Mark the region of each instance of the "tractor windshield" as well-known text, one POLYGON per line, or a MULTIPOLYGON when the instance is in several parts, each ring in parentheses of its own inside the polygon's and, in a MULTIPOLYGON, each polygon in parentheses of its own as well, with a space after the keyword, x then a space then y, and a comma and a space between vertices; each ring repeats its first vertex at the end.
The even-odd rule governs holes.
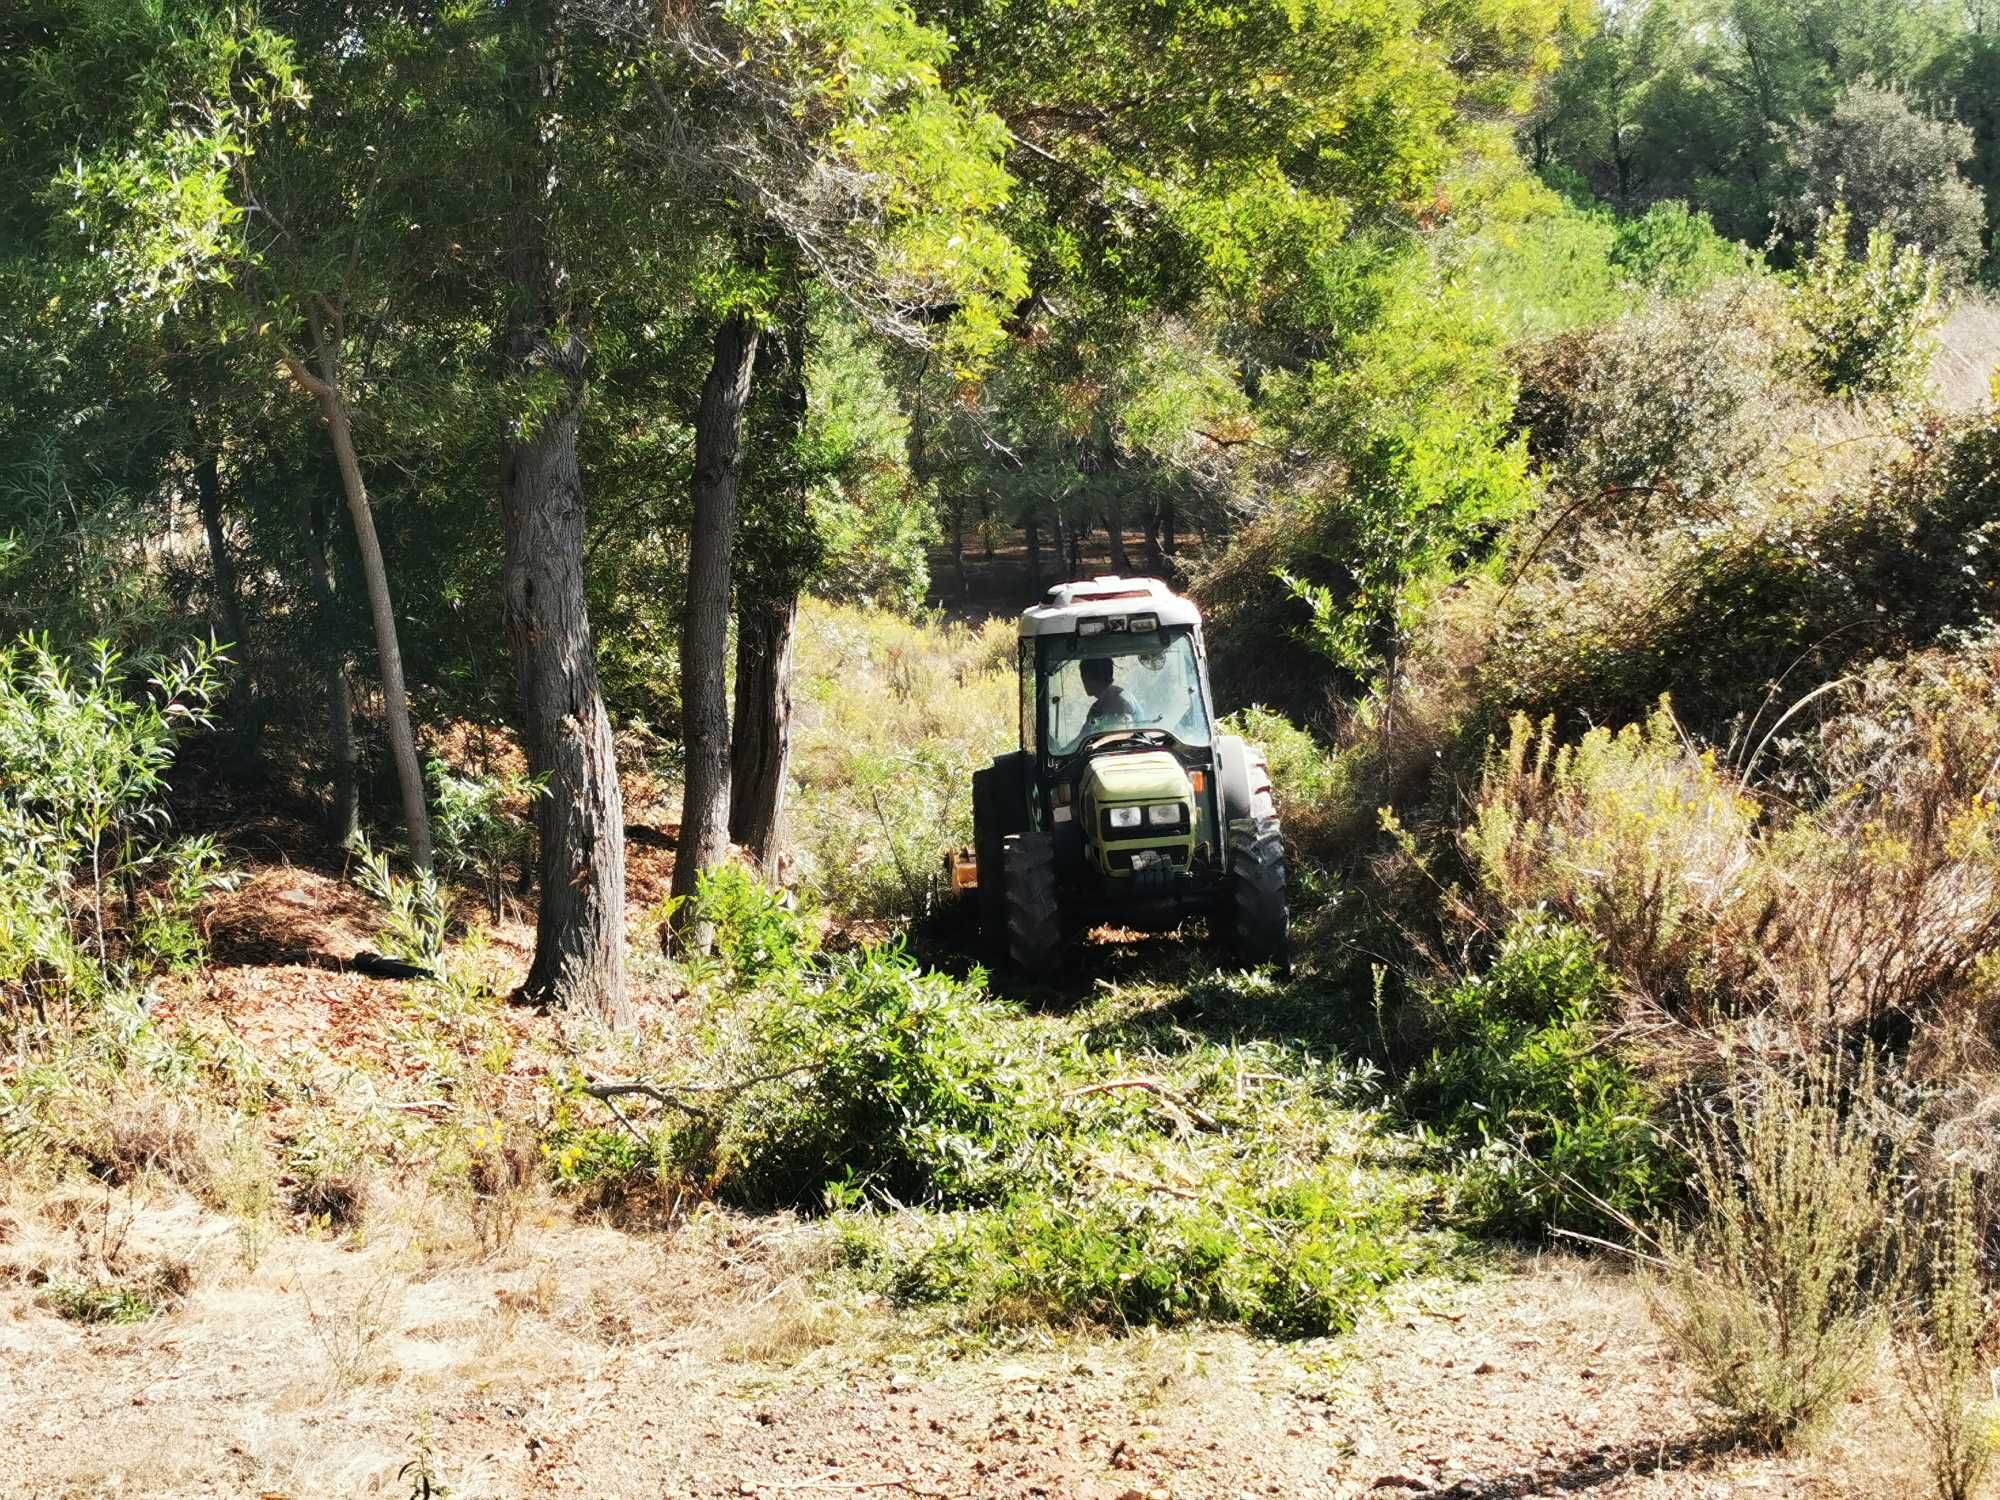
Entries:
POLYGON ((1211 734, 1191 632, 1185 629, 1139 635, 1109 634, 1044 637, 1043 690, 1046 696, 1047 751, 1054 756, 1070 755, 1094 735, 1117 730, 1152 729, 1164 731, 1185 745, 1209 745, 1211 734))

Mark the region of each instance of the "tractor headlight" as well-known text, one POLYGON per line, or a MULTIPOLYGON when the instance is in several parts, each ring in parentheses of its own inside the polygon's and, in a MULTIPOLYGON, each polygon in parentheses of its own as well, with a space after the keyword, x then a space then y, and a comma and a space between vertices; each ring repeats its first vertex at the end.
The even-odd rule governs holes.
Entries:
POLYGON ((1171 803, 1149 804, 1146 809, 1147 822, 1157 826, 1171 826, 1179 823, 1183 814, 1181 803, 1171 803))
POLYGON ((1142 809, 1136 805, 1108 808, 1107 815, 1108 823, 1112 828, 1119 829, 1137 828, 1141 825, 1142 809))

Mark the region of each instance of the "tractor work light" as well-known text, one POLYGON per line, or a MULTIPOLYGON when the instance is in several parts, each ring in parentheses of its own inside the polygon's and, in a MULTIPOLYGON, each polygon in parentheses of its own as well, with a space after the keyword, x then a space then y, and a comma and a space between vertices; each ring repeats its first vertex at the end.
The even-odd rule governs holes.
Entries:
POLYGON ((1170 826, 1178 823, 1182 815, 1181 804, 1172 802, 1147 805, 1146 816, 1149 823, 1158 826, 1170 826))
POLYGON ((1158 614, 1132 614, 1128 620, 1128 628, 1131 633, 1149 633, 1158 629, 1158 614))
POLYGON ((1111 807, 1107 813, 1109 825, 1113 828, 1122 829, 1137 828, 1141 825, 1142 809, 1138 806, 1111 807))
POLYGON ((1103 633, 1106 627, 1106 622, 1102 617, 1091 619, 1082 619, 1077 622, 1077 633, 1081 636, 1095 636, 1103 633))

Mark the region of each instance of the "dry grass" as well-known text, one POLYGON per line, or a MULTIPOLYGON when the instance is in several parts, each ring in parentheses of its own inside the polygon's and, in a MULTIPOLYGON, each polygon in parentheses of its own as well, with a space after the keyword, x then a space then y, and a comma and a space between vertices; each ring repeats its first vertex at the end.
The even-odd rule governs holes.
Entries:
POLYGON ((1991 956, 2000 942, 2000 644, 1989 637, 1869 669, 1834 693, 1812 744, 1794 757, 1813 774, 1798 801, 1775 797, 1692 741, 1663 709, 1644 729, 1595 730, 1569 746, 1517 719, 1509 745, 1491 761, 1463 844, 1496 922, 1543 906, 1590 930, 1633 995, 1687 1024, 1705 1028, 1748 1006, 1777 1021, 1808 1056, 1830 1035, 1862 1033, 1907 1043, 1920 1075, 1939 1076, 1991 1058, 1985 1055, 1999 998, 1991 956))
POLYGON ((970 781, 973 771, 1017 741, 1013 622, 996 618, 977 628, 813 602, 802 610, 799 628, 791 840, 798 853, 797 876, 843 919, 896 923, 926 914, 937 901, 943 852, 970 839, 970 781))

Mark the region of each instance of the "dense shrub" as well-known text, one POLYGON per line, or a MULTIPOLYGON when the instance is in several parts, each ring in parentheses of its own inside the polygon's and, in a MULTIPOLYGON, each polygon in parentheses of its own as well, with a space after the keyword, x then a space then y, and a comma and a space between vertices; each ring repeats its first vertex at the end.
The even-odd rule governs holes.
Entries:
POLYGON ((818 925, 810 909, 789 893, 767 885, 742 864, 726 862, 700 874, 693 900, 696 922, 713 930, 709 959, 691 961, 704 970, 711 962, 729 986, 738 988, 795 983, 819 945, 818 925))
POLYGON ((1647 291, 1685 297, 1700 291, 1713 282, 1745 270, 1754 259, 1742 247, 1717 233, 1707 213, 1691 209, 1680 200, 1669 199, 1654 204, 1641 216, 1619 219, 1608 255, 1610 264, 1647 291))
POLYGON ((892 1288, 904 1301, 956 1301, 975 1322, 1006 1324, 1168 1325, 1200 1320, 1235 1321, 1275 1337, 1311 1337, 1344 1330, 1394 1282, 1429 1266, 1435 1254, 1415 1233, 1415 1203, 1407 1196, 1358 1190, 1349 1174, 1329 1171, 1270 1186, 1240 1186, 1209 1204, 1114 1190, 1089 1197, 1036 1193, 1012 1198, 998 1211, 972 1217, 897 1264, 892 1288))
POLYGON ((1534 1235, 1554 1226, 1614 1233, 1649 1219, 1673 1191, 1669 1160, 1651 1121, 1652 1104, 1636 1077, 1605 1039, 1613 982, 1588 936, 1572 927, 1529 920, 1509 932, 1489 970, 1436 993, 1429 1008, 1434 1049, 1404 1087, 1404 1106, 1428 1123, 1452 1154, 1470 1152, 1456 1179, 1456 1209, 1471 1225, 1504 1233, 1534 1235))
POLYGON ((1773 359, 1779 335, 1778 311, 1755 283, 1733 282, 1696 298, 1655 301, 1624 319, 1547 340, 1524 356, 1517 416, 1529 436, 1530 450, 1568 498, 1563 514, 1571 526, 1589 517, 1618 528, 1642 528, 1687 514, 1688 500, 1709 498, 1770 458, 1783 426, 1773 359))
POLYGON ((134 989, 164 970, 192 968, 204 950, 192 917, 201 900, 222 881, 221 856, 212 839, 170 837, 164 805, 165 781, 183 730, 203 724, 217 687, 220 656, 201 648, 172 661, 125 664, 104 644, 74 666, 38 638, 27 637, 0 651, 0 997, 45 1013, 49 1004, 95 999, 114 989, 134 989))
MULTIPOLYGON (((1932 119, 1912 108, 1903 91, 1862 80, 1851 84, 1826 117, 1793 125, 1786 142, 1787 164, 1802 186, 1790 214, 1797 226, 1808 230, 1842 201, 1853 213, 1853 224, 1878 228, 1936 261, 1953 281, 1965 277, 1983 256, 1986 208, 1979 191, 1960 174, 1974 153, 1974 131, 1951 119, 1932 119)), ((1849 224, 1850 249, 1865 252, 1864 237, 1849 224)))
POLYGON ((1904 400, 1914 397, 1924 382, 1935 347, 1934 331, 1939 319, 1939 271, 1915 244, 1898 245, 1895 235, 1883 226, 1871 229, 1858 256, 1849 249, 1851 217, 1845 205, 1836 203, 1821 216, 1789 294, 1796 334, 1789 365, 1828 395, 1852 399, 1875 397, 1904 400))
POLYGON ((1792 701, 1875 656, 1928 645, 1947 629, 1975 624, 1990 607, 2000 570, 2000 428, 1984 420, 1963 429, 1920 428, 1911 449, 1861 480, 1816 494, 1747 498, 1715 517, 1698 518, 1648 537, 1585 536, 1559 565, 1542 558, 1484 610, 1487 647, 1475 696, 1500 713, 1556 714, 1565 725, 1627 722, 1644 717, 1663 694, 1671 694, 1683 724, 1720 742, 1761 711, 1766 724, 1792 701))
POLYGON ((822 1207, 831 1192, 840 1202, 872 1197, 907 1204, 959 1204, 982 1201, 1005 1189, 1046 1119, 1036 1106, 1032 1071, 998 1029, 999 1008, 985 999, 978 985, 920 969, 899 948, 872 948, 835 960, 826 979, 783 992, 750 1017, 724 1069, 726 1101, 711 1119, 693 1127, 681 1150, 710 1190, 729 1201, 752 1206, 822 1207))

